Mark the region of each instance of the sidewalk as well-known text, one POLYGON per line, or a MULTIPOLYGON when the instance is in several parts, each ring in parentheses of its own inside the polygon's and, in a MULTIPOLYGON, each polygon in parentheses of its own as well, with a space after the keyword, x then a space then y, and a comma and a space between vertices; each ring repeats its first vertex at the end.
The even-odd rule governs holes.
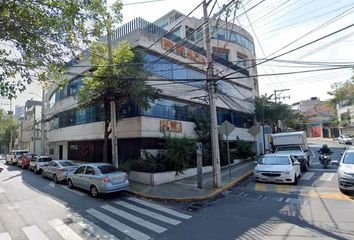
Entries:
POLYGON ((203 174, 203 189, 197 189, 197 178, 196 176, 169 183, 153 186, 143 184, 134 182, 130 182, 130 187, 129 192, 138 196, 146 198, 161 200, 184 201, 184 202, 205 200, 211 198, 232 187, 247 177, 251 175, 255 165, 252 160, 245 162, 232 166, 231 172, 232 178, 229 177, 229 171, 227 167, 221 170, 222 178, 222 187, 217 189, 213 188, 213 173, 207 173, 203 174))

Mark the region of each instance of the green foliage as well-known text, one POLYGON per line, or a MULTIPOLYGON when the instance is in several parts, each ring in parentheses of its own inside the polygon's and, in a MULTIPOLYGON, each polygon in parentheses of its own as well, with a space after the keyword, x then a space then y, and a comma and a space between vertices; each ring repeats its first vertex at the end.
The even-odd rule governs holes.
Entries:
POLYGON ((346 81, 343 83, 336 83, 331 86, 333 90, 327 93, 332 96, 332 99, 329 100, 329 103, 334 106, 338 105, 337 104, 345 102, 347 104, 345 105, 350 105, 354 104, 354 84, 353 79, 351 80, 346 81))
POLYGON ((79 0, 38 0, 15 1, 5 0, 7 1, 0 1, 0 21, 1 25, 0 38, 8 47, 0 49, 0 64, 2 68, 0 75, 0 92, 1 96, 11 98, 15 97, 17 91, 23 91, 25 87, 33 81, 33 75, 37 73, 39 80, 43 81, 48 80, 49 76, 56 79, 60 79, 65 69, 65 62, 74 57, 86 47, 90 40, 94 40, 100 37, 107 32, 105 26, 108 25, 112 27, 122 20, 121 12, 122 4, 119 0, 115 2, 108 13, 106 5, 108 1, 104 0, 78 1, 79 0))
POLYGON ((290 128, 295 130, 299 130, 303 129, 302 124, 306 121, 306 117, 299 113, 291 109, 292 108, 288 105, 280 102, 276 103, 271 101, 265 96, 260 97, 255 99, 255 109, 256 119, 258 122, 262 122, 262 108, 263 106, 264 120, 265 124, 268 124, 273 127, 277 125, 277 121, 279 120, 284 122, 286 126, 290 128))
POLYGON ((126 171, 135 171, 155 173, 155 172, 176 171, 176 175, 183 173, 186 168, 192 167, 196 167, 196 152, 195 148, 197 140, 185 137, 181 138, 174 138, 169 136, 165 138, 165 150, 159 153, 155 156, 148 152, 144 150, 144 157, 140 159, 128 161, 120 165, 120 168, 126 171))
POLYGON ((251 143, 243 141, 236 141, 235 146, 236 150, 235 155, 236 153, 237 157, 243 159, 252 158, 256 155, 254 154, 256 153, 252 152, 251 147, 252 147, 251 143))
POLYGON ((18 129, 16 120, 12 117, 7 116, 4 110, 2 109, 0 109, 0 143, 1 145, 5 145, 7 148, 10 144, 10 140, 11 130, 12 132, 12 136, 13 136, 12 140, 13 140, 12 144, 13 144, 18 134, 18 129))

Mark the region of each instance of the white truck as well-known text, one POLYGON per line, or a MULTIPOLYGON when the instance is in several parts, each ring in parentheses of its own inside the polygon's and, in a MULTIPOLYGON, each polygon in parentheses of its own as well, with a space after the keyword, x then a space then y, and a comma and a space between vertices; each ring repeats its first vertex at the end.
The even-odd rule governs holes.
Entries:
POLYGON ((291 155, 297 159, 301 164, 301 171, 307 171, 310 164, 310 158, 314 157, 313 151, 309 149, 306 135, 306 131, 298 131, 296 132, 285 132, 281 133, 271 134, 271 139, 272 144, 275 149, 275 153, 287 154, 291 155))

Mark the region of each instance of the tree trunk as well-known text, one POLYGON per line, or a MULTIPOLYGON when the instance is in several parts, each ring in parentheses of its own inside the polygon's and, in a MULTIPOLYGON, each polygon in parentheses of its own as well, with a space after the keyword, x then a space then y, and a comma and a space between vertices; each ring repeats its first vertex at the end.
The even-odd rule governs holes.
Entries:
POLYGON ((109 142, 108 144, 109 136, 109 124, 110 120, 109 115, 109 103, 108 101, 104 103, 104 120, 105 124, 104 129, 104 135, 103 152, 103 162, 108 162, 108 148, 109 142))

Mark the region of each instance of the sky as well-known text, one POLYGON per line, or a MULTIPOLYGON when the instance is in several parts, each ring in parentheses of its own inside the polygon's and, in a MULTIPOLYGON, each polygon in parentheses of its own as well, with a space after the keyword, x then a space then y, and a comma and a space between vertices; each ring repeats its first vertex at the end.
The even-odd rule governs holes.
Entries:
MULTIPOLYGON (((234 23, 246 29, 254 38, 258 63, 264 58, 270 58, 297 48, 354 23, 354 0, 281 0, 241 0, 234 23)), ((336 34, 277 58, 278 61, 271 61, 258 65, 258 74, 273 74, 333 67, 334 63, 344 65, 354 65, 354 27, 351 27, 336 34), (305 61, 311 63, 301 64, 290 64, 289 61, 305 61)), ((353 73, 349 67, 345 69, 322 71, 307 73, 272 76, 259 76, 260 94, 273 94, 274 90, 289 89, 280 96, 291 97, 282 101, 289 104, 302 100, 306 100, 312 97, 319 97, 322 101, 331 97, 326 93, 332 90, 332 83, 343 82, 350 79, 353 73)), ((189 14, 202 0, 121 0, 125 5, 123 9, 123 24, 137 17, 150 21, 154 21, 174 8, 184 14, 189 14)), ((38 100, 41 94, 39 85, 34 83, 13 102, 22 106, 26 100, 32 98, 38 100)), ((218 0, 213 11, 218 11, 222 5, 229 2, 229 0, 218 0)), ((198 18, 202 18, 202 8, 200 7, 191 15, 198 18)), ((109 4, 115 0, 108 0, 109 4)))

